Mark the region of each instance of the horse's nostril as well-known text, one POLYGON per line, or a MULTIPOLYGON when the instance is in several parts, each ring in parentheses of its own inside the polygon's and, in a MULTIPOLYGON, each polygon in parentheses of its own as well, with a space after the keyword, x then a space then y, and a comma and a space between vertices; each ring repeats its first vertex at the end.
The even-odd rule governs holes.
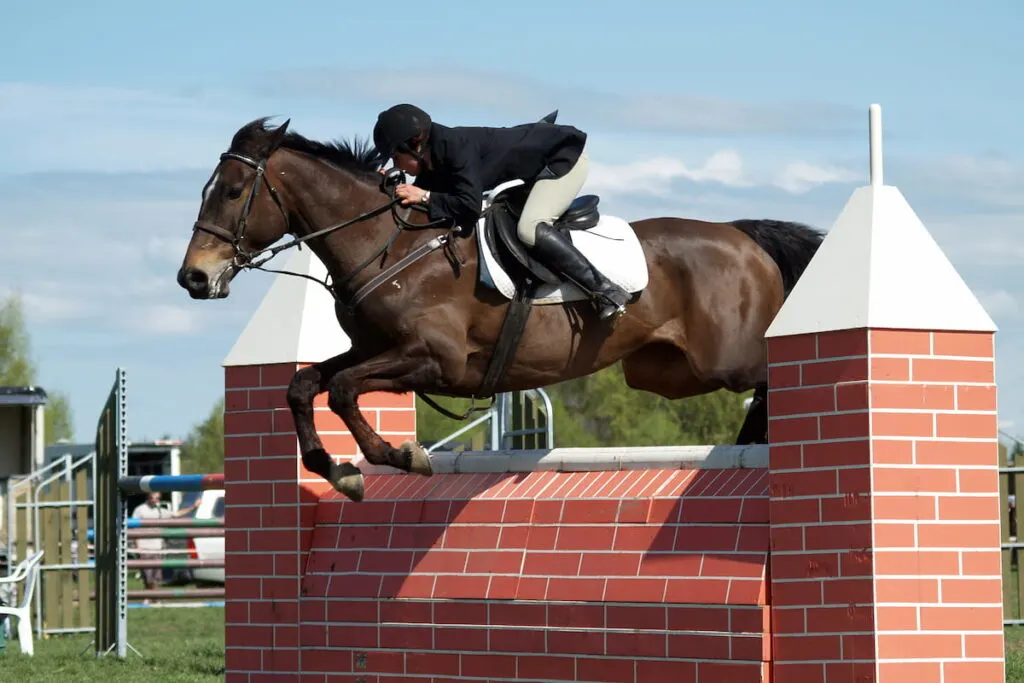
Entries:
POLYGON ((195 268, 184 268, 179 271, 178 277, 178 281, 180 285, 192 293, 202 293, 208 290, 209 286, 209 277, 203 270, 195 268))

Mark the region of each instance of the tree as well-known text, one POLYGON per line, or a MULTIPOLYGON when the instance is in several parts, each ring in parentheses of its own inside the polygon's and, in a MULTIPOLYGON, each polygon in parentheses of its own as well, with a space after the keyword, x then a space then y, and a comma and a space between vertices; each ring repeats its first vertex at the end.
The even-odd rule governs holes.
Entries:
POLYGON ((560 383, 549 388, 555 414, 555 440, 558 447, 686 445, 720 444, 733 442, 746 415, 742 400, 752 392, 740 395, 725 391, 679 400, 669 400, 651 393, 632 389, 626 385, 621 364, 616 364, 592 375, 560 383))
MULTIPOLYGON (((0 386, 35 386, 37 370, 31 356, 30 338, 25 323, 21 297, 15 294, 7 297, 0 305, 0 386)), ((45 412, 45 444, 50 445, 62 439, 70 439, 73 433, 73 423, 69 400, 66 394, 52 389, 47 389, 48 401, 45 412)))
POLYGON ((181 469, 183 473, 195 474, 216 473, 223 472, 224 464, 224 398, 220 397, 215 403, 208 417, 195 426, 183 443, 181 455, 181 469))
POLYGON ((48 392, 48 402, 45 412, 45 439, 46 445, 51 445, 60 440, 70 440, 73 435, 72 413, 68 396, 60 392, 48 392))
POLYGON ((31 386, 36 370, 30 356, 30 340, 26 329, 22 304, 20 296, 10 294, 0 307, 0 386, 31 386))
MULTIPOLYGON (((637 446, 727 444, 733 443, 746 415, 742 401, 753 392, 735 394, 724 390, 686 399, 669 400, 651 393, 632 389, 626 385, 620 363, 596 373, 547 387, 554 414, 555 446, 562 447, 637 446)), ((441 415, 417 398, 417 436, 422 441, 437 440, 466 425, 468 421, 460 422, 441 415)), ((436 401, 452 412, 461 413, 471 404, 466 400, 441 398, 436 401)), ((469 442, 474 434, 488 430, 489 426, 485 424, 458 438, 459 442, 469 442)))
MULTIPOLYGON (((429 443, 439 440, 460 429, 483 415, 483 411, 474 412, 465 420, 457 420, 447 417, 430 406, 417 396, 415 400, 417 427, 417 439, 422 442, 429 443)), ((462 414, 472 405, 470 400, 446 397, 431 396, 431 399, 449 411, 456 414, 462 414)), ((490 428, 489 423, 484 423, 457 438, 456 442, 469 443, 475 435, 488 433, 490 428)), ((485 408, 490 402, 486 400, 478 400, 476 406, 485 408)))
POLYGON ((1009 458, 1008 466, 1013 467, 1018 466, 1016 463, 1020 462, 1024 456, 1024 442, 1015 439, 1013 448, 1009 458))

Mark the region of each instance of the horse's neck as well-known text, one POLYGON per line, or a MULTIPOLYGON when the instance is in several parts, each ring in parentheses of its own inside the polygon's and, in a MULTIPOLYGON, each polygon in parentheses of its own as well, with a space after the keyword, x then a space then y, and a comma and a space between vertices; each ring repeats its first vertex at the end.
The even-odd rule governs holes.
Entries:
MULTIPOLYGON (((347 171, 341 170, 299 156, 287 171, 290 181, 294 217, 299 221, 295 231, 301 237, 336 224, 352 220, 360 215, 382 207, 389 202, 389 198, 377 189, 357 179, 347 171)), ((358 269, 386 244, 395 228, 390 211, 386 211, 380 215, 350 224, 332 231, 321 238, 312 238, 308 245, 324 264, 336 284, 350 279, 352 285, 344 289, 349 289, 376 274, 376 268, 368 267, 357 273, 358 269)))

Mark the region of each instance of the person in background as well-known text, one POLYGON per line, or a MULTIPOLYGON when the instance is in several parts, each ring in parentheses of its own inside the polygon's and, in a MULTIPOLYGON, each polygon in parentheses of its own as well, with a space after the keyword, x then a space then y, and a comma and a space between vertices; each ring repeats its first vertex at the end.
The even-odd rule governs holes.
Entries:
MULTIPOLYGON (((174 512, 162 504, 160 492, 149 492, 146 501, 134 508, 131 517, 139 519, 165 519, 186 516, 196 509, 201 501, 201 497, 197 497, 193 505, 174 512)), ((162 538, 133 538, 138 559, 162 559, 166 541, 162 538)), ((149 589, 156 588, 162 581, 162 568, 146 568, 141 571, 145 588, 149 589)))

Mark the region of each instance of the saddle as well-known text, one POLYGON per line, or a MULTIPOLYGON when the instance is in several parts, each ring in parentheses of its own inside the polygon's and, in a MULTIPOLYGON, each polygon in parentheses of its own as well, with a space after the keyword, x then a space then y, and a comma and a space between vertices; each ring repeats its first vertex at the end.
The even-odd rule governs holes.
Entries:
MULTIPOLYGON (((557 286, 565 281, 560 277, 531 256, 527 248, 518 237, 517 224, 531 186, 521 185, 505 191, 488 207, 482 227, 485 232, 486 242, 493 256, 517 283, 524 285, 536 281, 557 286)), ((586 230, 597 226, 600 220, 598 195, 583 195, 576 198, 565 212, 558 217, 553 224, 554 228, 565 233, 574 230, 586 230)))

